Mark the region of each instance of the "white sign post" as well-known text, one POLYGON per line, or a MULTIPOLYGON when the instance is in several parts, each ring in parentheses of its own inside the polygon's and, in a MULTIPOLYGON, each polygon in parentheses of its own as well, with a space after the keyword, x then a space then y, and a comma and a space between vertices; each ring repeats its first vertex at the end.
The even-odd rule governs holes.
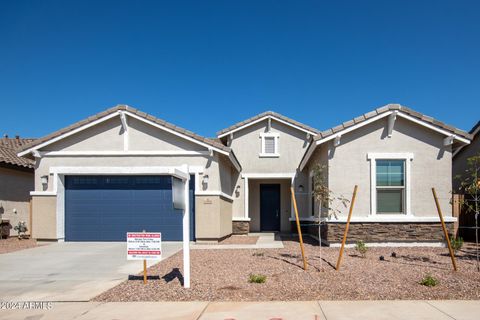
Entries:
POLYGON ((162 255, 161 244, 161 233, 143 232, 139 233, 129 232, 127 234, 127 260, 143 260, 144 285, 147 279, 146 260, 161 260, 162 255))
POLYGON ((184 182, 184 197, 185 199, 183 217, 183 247, 184 269, 184 288, 190 288, 190 245, 189 247, 190 239, 190 208, 189 193, 190 195, 189 188, 189 170, 188 165, 185 165, 185 173, 187 174, 187 178, 184 182))

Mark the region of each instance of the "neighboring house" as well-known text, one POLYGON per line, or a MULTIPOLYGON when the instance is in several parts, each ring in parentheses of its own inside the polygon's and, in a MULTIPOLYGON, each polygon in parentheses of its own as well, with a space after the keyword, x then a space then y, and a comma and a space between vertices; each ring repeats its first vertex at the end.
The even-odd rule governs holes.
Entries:
POLYGON ((472 136, 472 140, 469 145, 461 146, 454 151, 453 156, 453 179, 454 193, 464 193, 460 189, 461 176, 464 176, 467 169, 467 158, 474 156, 480 156, 480 121, 478 121, 469 132, 472 136))
MULTIPOLYGON (((190 212, 192 229, 191 237, 196 240, 217 241, 233 233, 242 234, 252 231, 271 231, 292 232, 294 217, 290 188, 294 188, 302 221, 308 224, 318 215, 318 204, 312 201, 312 168, 317 163, 328 165, 328 185, 335 192, 350 198, 355 183, 359 186, 350 238, 378 242, 396 242, 437 241, 441 239, 441 231, 430 187, 436 187, 448 223, 453 224, 448 196, 451 189, 451 149, 471 142, 469 134, 399 105, 388 105, 327 131, 322 132, 274 112, 266 112, 232 126, 219 132, 216 139, 207 139, 129 107, 121 105, 86 119, 25 146, 19 154, 36 160, 36 166, 33 196, 34 236, 43 239, 78 241, 124 240, 126 231, 161 231, 165 240, 180 240, 182 235, 182 215, 172 207, 171 176, 175 169, 189 167, 191 198, 195 200, 190 212)), ((338 219, 329 220, 324 232, 327 242, 337 242, 345 222, 346 210, 338 219)))
POLYGON ((30 191, 33 190, 34 182, 34 162, 25 158, 17 156, 17 149, 28 143, 32 143, 33 139, 24 139, 19 137, 11 138, 5 137, 0 139, 0 219, 3 221, 8 221, 12 227, 10 231, 11 236, 18 234, 13 228, 21 221, 25 221, 28 228, 30 224, 29 218, 30 214, 30 191))

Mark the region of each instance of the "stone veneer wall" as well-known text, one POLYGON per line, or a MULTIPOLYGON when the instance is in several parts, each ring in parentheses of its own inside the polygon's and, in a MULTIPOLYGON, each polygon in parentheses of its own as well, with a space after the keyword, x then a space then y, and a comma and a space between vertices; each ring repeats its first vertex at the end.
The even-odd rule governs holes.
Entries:
POLYGON ((249 232, 249 222, 247 221, 232 221, 232 233, 237 235, 242 234, 248 234, 249 232))
MULTIPOLYGON (((440 223, 363 223, 351 222, 347 238, 347 243, 354 243, 359 240, 367 242, 435 242, 444 241, 443 231, 440 223)), ((338 243, 342 241, 346 223, 329 223, 322 226, 321 232, 322 234, 322 239, 330 243, 338 243)), ((302 227, 302 232, 318 237, 318 227, 302 227)), ((453 234, 454 227, 454 223, 445 223, 450 236, 453 234)), ((295 223, 292 223, 292 233, 297 233, 295 223)))

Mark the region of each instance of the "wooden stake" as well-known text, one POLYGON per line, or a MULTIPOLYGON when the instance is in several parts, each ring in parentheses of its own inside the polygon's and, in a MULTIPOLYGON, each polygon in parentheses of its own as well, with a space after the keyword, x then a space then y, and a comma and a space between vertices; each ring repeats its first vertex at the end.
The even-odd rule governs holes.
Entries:
POLYGON ((300 246, 303 260, 304 269, 306 272, 307 268, 307 263, 304 250, 304 247, 302 234, 300 224, 298 213, 297 205, 294 190, 292 186, 291 188, 292 200, 293 202, 295 214, 296 219, 297 231, 299 235, 300 246))
POLYGON ((346 242, 348 232, 351 218, 356 197, 358 187, 359 186, 355 185, 353 193, 348 216, 346 225, 343 238, 341 247, 339 255, 336 266, 336 271, 338 271, 339 270, 343 254, 344 249, 346 242))
POLYGON ((143 281, 145 285, 147 282, 147 264, 145 258, 143 261, 143 281))
POLYGON ((443 217, 441 210, 436 193, 435 188, 432 187, 432 191, 435 202, 437 209, 438 214, 442 225, 442 227, 444 234, 448 247, 454 271, 457 271, 457 267, 455 258, 448 234, 448 233, 443 217))

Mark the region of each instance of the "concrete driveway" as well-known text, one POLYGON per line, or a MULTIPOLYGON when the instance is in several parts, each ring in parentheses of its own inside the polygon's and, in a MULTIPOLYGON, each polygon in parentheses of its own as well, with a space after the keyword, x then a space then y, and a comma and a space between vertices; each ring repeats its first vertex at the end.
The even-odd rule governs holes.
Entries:
MULTIPOLYGON (((68 243, 57 243, 0 255, 0 301, 87 301, 101 293, 127 279, 129 275, 137 274, 143 270, 143 261, 126 261, 126 242, 70 242, 68 243)), ((165 259, 182 249, 182 242, 162 242, 163 253, 161 257, 165 259)), ((157 262, 149 262, 150 266, 157 262)))

